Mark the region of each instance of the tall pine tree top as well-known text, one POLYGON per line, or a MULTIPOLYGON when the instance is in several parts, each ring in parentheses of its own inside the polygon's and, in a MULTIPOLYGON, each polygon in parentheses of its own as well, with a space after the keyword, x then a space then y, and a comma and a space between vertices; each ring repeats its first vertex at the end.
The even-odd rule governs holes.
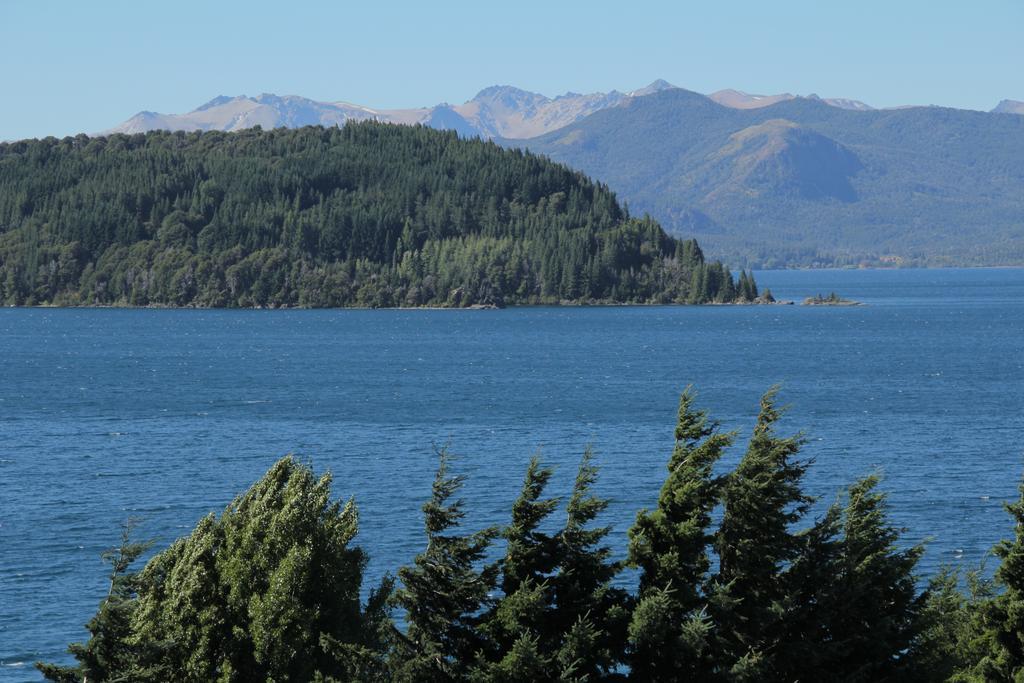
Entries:
POLYGON ((719 559, 719 569, 716 584, 724 594, 715 599, 726 608, 716 610, 715 616, 728 658, 737 662, 737 674, 760 676, 768 675, 760 667, 766 653, 781 635, 787 595, 782 575, 786 566, 796 558, 801 548, 801 541, 792 525, 803 517, 812 501, 800 487, 808 463, 796 460, 802 438, 776 436, 774 428, 781 414, 775 403, 778 388, 774 387, 762 397, 757 421, 746 452, 735 470, 727 478, 723 491, 724 513, 715 544, 719 559))
POLYGON ((689 386, 681 395, 675 432, 675 446, 668 465, 669 472, 659 496, 657 508, 652 511, 641 510, 630 533, 629 562, 641 570, 637 605, 630 627, 630 664, 635 676, 645 680, 662 681, 706 678, 711 667, 705 659, 709 626, 704 610, 702 590, 710 567, 709 548, 713 539, 711 513, 719 502, 721 479, 713 475, 713 468, 733 439, 733 434, 720 434, 705 412, 693 409, 694 393, 689 386))
POLYGON ((400 644, 392 667, 396 680, 417 681, 463 680, 478 652, 486 647, 486 640, 477 628, 482 610, 487 606, 497 578, 498 566, 493 564, 478 568, 487 550, 499 531, 492 527, 470 534, 456 533, 464 514, 462 500, 452 500, 463 484, 465 477, 449 475, 450 454, 444 449, 439 454, 440 462, 432 487, 431 499, 423 506, 427 543, 426 549, 415 558, 413 565, 401 568, 398 573, 401 584, 395 595, 395 604, 406 612, 407 634, 396 633, 400 644))

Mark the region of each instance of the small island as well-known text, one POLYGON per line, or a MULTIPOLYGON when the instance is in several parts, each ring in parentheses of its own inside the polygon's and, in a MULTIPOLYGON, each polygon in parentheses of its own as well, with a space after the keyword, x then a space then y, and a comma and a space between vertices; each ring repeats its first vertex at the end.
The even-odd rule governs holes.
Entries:
POLYGON ((844 298, 832 291, 827 297, 823 296, 819 293, 813 297, 808 297, 803 301, 803 305, 808 306, 857 306, 864 305, 860 302, 844 298))

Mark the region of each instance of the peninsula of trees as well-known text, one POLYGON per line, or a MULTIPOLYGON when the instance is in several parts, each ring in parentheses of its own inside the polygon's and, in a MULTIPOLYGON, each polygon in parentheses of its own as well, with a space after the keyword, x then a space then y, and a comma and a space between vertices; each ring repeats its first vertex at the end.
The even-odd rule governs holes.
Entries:
POLYGON ((5 305, 92 305, 238 307, 358 307, 510 305, 556 303, 698 303, 755 301, 759 296, 753 278, 744 271, 736 280, 723 264, 706 262, 697 243, 669 237, 653 219, 631 217, 607 187, 545 158, 432 129, 363 122, 336 128, 309 127, 291 130, 121 135, 34 140, 0 144, 0 301, 5 305))
POLYGON ((69 647, 77 665, 37 664, 51 681, 363 681, 524 683, 538 681, 736 682, 747 681, 1021 681, 1024 675, 1024 502, 1007 506, 1016 524, 1013 538, 995 548, 1001 563, 992 581, 969 574, 965 595, 954 572, 943 572, 921 591, 914 578, 923 547, 906 543, 891 522, 876 476, 863 477, 817 519, 810 519, 811 498, 802 487, 809 461, 800 458, 800 437, 779 435, 774 391, 765 395, 746 452, 730 472, 719 465, 737 435, 722 430, 683 393, 668 472, 654 508, 637 513, 624 562, 611 556, 603 514, 608 502, 592 491, 598 472, 588 450, 565 502, 545 494, 554 472, 533 458, 506 526, 468 531, 463 525, 467 512, 457 495, 463 478, 452 474, 446 453, 424 507, 425 549, 361 600, 365 552, 354 544, 359 522, 354 502, 331 502, 329 474, 317 479, 310 468, 286 457, 220 515, 211 514, 137 572, 130 567, 147 546, 128 539, 107 556, 112 565, 109 593, 88 625, 90 640, 69 647), (616 579, 627 566, 635 572, 635 591, 616 579))

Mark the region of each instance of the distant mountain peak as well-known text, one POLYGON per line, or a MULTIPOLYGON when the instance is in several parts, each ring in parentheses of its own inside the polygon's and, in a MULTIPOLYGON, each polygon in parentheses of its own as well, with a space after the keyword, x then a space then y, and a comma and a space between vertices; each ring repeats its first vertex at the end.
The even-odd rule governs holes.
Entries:
MULTIPOLYGON (((225 95, 219 95, 195 109, 194 111, 205 111, 225 104, 240 97, 245 99, 245 96, 234 97, 225 95)), ((151 112, 142 112, 145 113, 153 113, 151 112)))
POLYGON ((677 86, 674 85, 663 79, 657 79, 646 86, 628 93, 629 97, 640 97, 671 89, 677 89, 677 86))
MULTIPOLYGON (((798 97, 789 93, 784 93, 773 95, 757 95, 734 89, 725 89, 711 93, 708 97, 722 105, 737 109, 753 109, 770 106, 783 101, 798 99, 798 97)), ((819 102, 838 108, 859 111, 870 111, 874 108, 860 101, 846 98, 823 98, 815 93, 799 98, 819 102)))
POLYGON ((997 106, 990 111, 993 113, 1001 113, 1024 114, 1024 101, 1004 99, 997 106))
POLYGON ((724 106, 736 109, 752 109, 764 107, 795 98, 792 94, 788 93, 773 95, 761 95, 748 93, 744 91, 735 89, 723 89, 707 95, 710 99, 724 106))
POLYGON ((523 99, 523 98, 548 100, 546 96, 509 85, 494 85, 483 89, 477 93, 471 101, 487 99, 506 98, 523 99))
POLYGON ((724 167, 718 175, 729 179, 717 183, 706 198, 710 203, 718 195, 726 195, 737 191, 752 196, 775 196, 798 195, 803 198, 816 200, 833 198, 846 202, 854 201, 857 195, 849 181, 862 166, 855 154, 841 144, 802 125, 786 119, 771 119, 743 129, 731 135, 727 144, 708 157, 709 161, 722 163, 724 167))
POLYGON ((861 101, 847 98, 827 98, 822 101, 831 106, 843 109, 858 111, 871 111, 875 108, 861 101))

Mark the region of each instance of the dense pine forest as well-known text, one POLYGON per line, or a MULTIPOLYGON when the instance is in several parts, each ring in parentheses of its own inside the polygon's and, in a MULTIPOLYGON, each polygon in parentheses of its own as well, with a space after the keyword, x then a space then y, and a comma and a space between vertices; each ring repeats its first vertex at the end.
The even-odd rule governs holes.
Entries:
POLYGON ((779 434, 774 390, 766 394, 744 455, 730 472, 717 465, 736 439, 695 407, 694 393, 682 394, 668 472, 654 509, 639 511, 629 533, 628 557, 615 559, 606 542, 610 528, 602 517, 608 502, 592 491, 599 472, 589 451, 584 455, 567 501, 544 494, 554 472, 533 458, 505 528, 465 529, 468 512, 457 496, 464 478, 451 472, 452 460, 443 450, 431 497, 423 507, 426 537, 423 551, 361 599, 366 552, 354 544, 359 522, 355 502, 332 502, 330 474, 317 478, 310 467, 287 456, 218 516, 210 513, 191 532, 135 570, 134 563, 148 549, 126 530, 121 545, 110 552, 110 589, 88 626, 90 640, 70 647, 76 666, 37 665, 53 681, 602 681, 1014 681, 1024 679, 1024 501, 1008 506, 1016 524, 1015 537, 995 548, 1001 562, 993 579, 945 571, 920 588, 914 570, 924 548, 906 543, 891 522, 875 475, 853 483, 838 501, 814 519, 802 481, 810 463, 800 457, 801 438, 779 434), (618 580, 627 569, 632 571, 634 591, 618 580), (557 511, 561 526, 547 522, 557 511))
POLYGON ((337 128, 310 127, 292 130, 121 135, 20 141, 0 145, 0 301, 6 305, 153 305, 219 307, 466 306, 573 302, 686 303, 753 301, 759 297, 753 279, 743 272, 737 281, 721 263, 706 263, 697 242, 672 239, 650 218, 631 218, 606 187, 545 158, 432 129, 365 122, 337 128))

